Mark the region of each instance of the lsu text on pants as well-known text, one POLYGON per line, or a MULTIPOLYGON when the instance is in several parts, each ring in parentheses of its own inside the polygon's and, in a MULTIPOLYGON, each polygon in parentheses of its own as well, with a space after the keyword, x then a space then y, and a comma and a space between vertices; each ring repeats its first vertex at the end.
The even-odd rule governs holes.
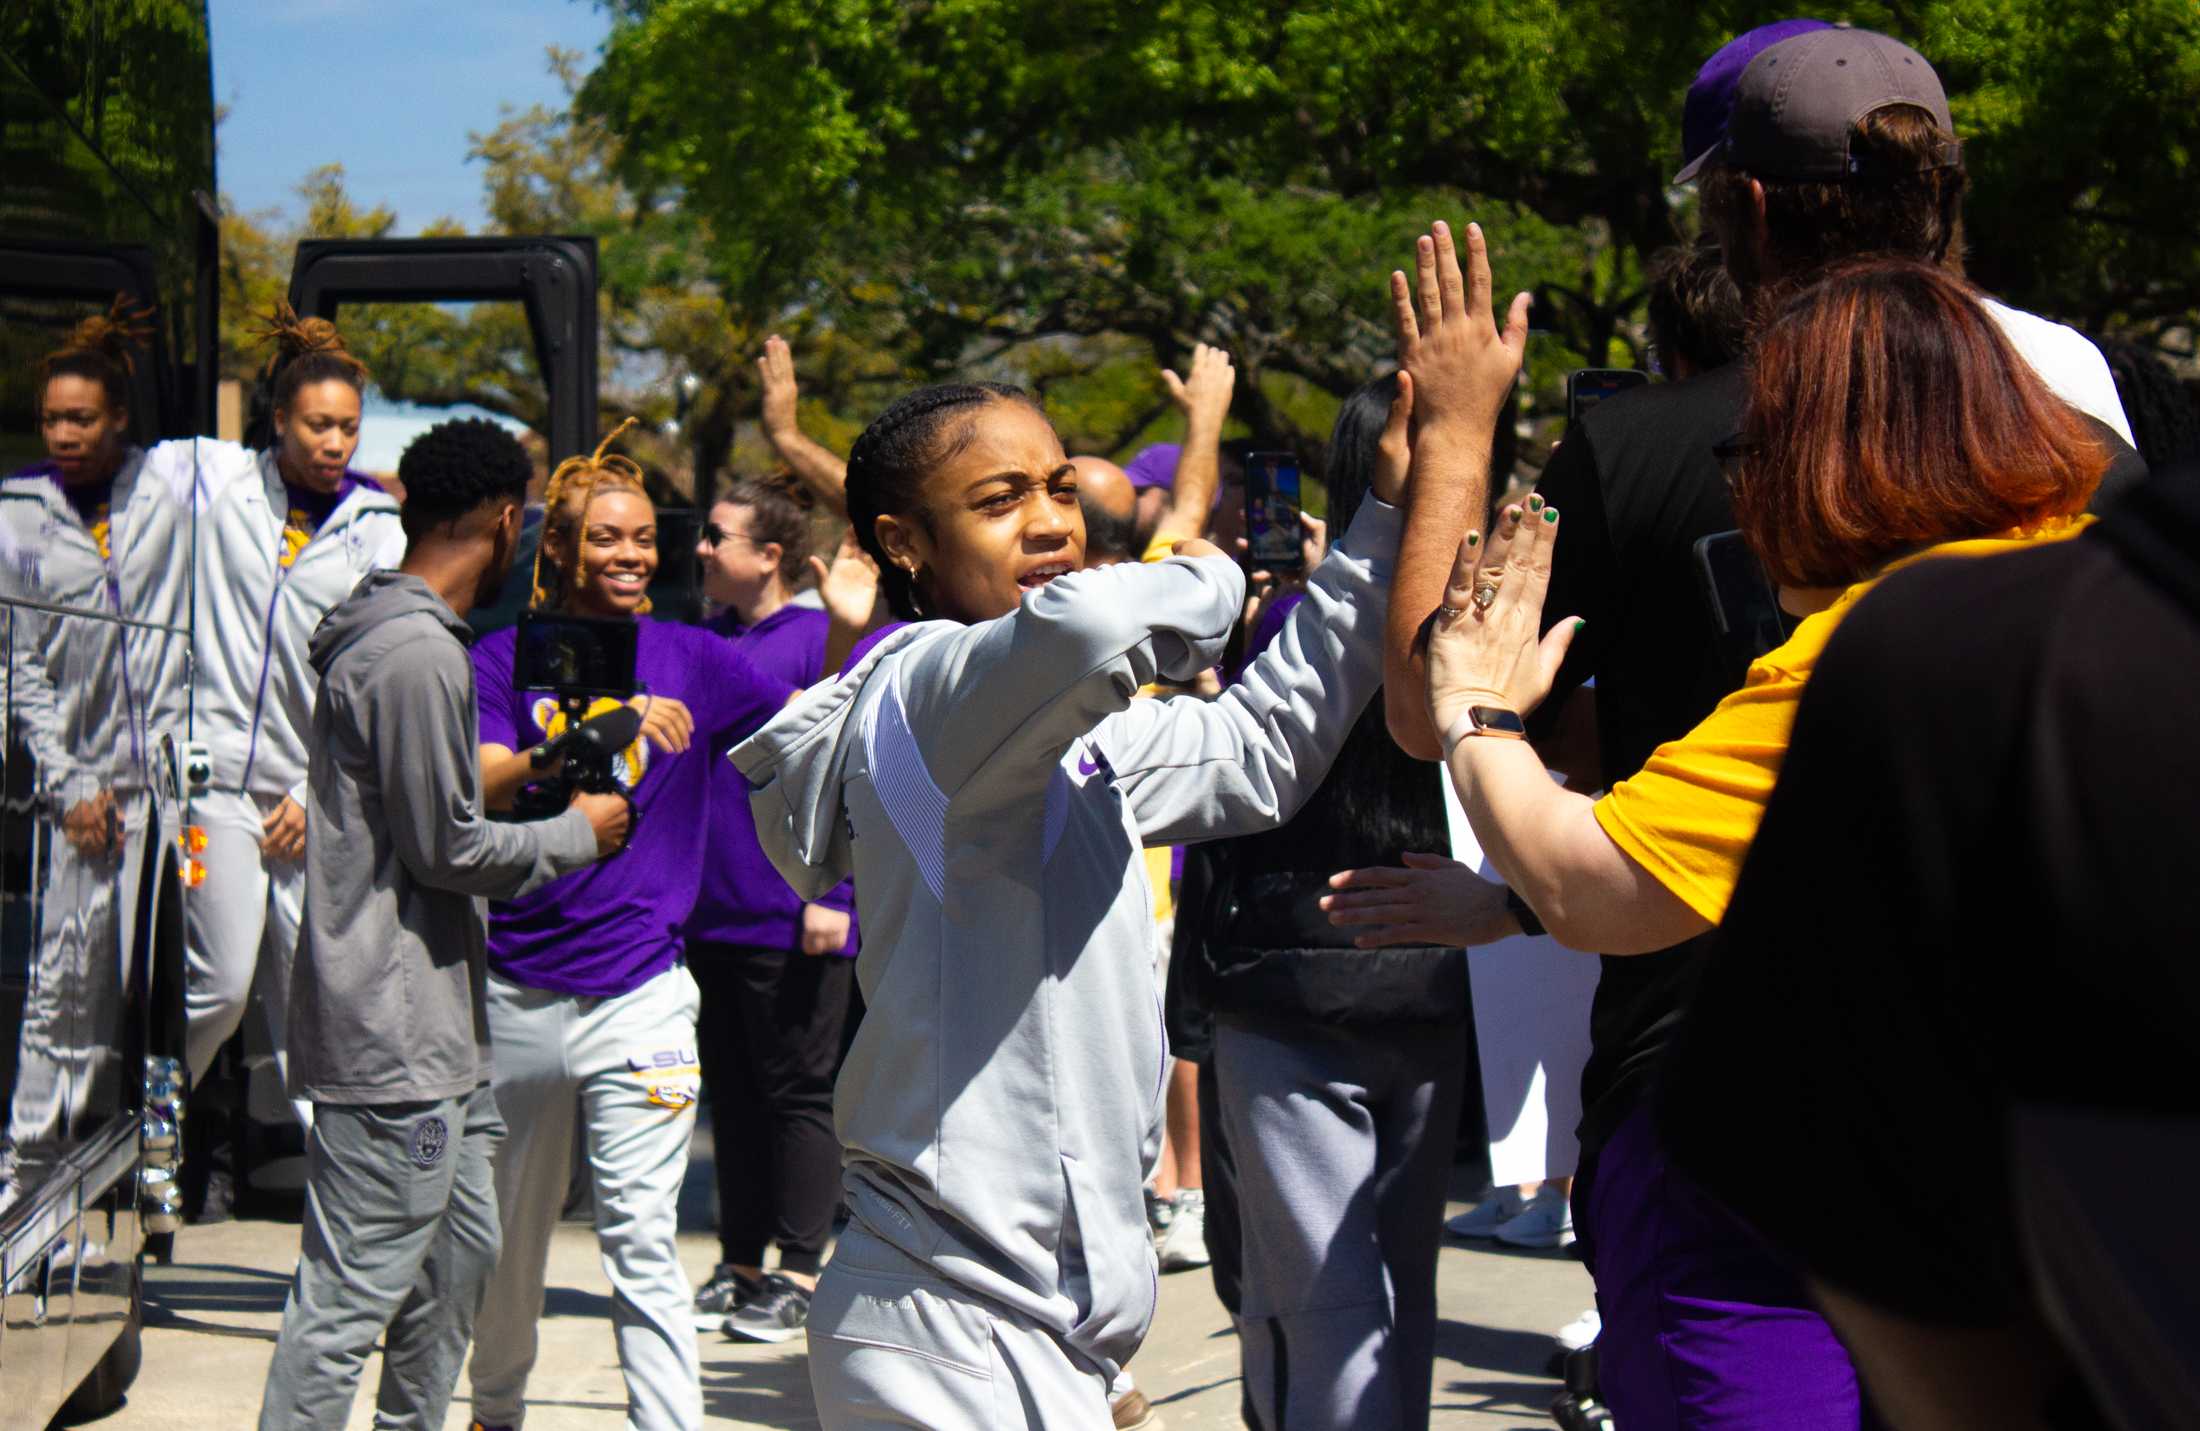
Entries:
POLYGON ((613 1290, 612 1322, 629 1399, 628 1425, 636 1431, 694 1431, 702 1422, 699 1355, 692 1319, 692 1289, 677 1257, 677 1196, 687 1168, 699 1078, 694 1053, 699 993, 687 970, 677 965, 622 996, 587 998, 530 988, 491 975, 487 991, 497 1099, 510 1131, 494 1172, 505 1245, 477 1324, 470 1366, 476 1419, 490 1425, 520 1425, 526 1384, 536 1358, 548 1247, 568 1188, 576 1115, 593 1189, 594 1221, 602 1263, 613 1290))

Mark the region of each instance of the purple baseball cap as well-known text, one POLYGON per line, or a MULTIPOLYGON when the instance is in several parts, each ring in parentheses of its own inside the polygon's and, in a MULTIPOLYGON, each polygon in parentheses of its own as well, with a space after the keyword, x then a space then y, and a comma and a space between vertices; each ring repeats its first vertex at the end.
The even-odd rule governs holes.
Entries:
POLYGON ((1124 468, 1134 489, 1159 488, 1172 489, 1176 470, 1182 450, 1180 444, 1163 443, 1151 445, 1141 450, 1124 468))
POLYGON ((1683 131, 1684 166, 1673 178, 1674 185, 1691 183, 1725 139, 1743 73, 1761 52, 1798 35, 1834 28, 1829 22, 1811 18, 1797 18, 1767 23, 1733 38, 1704 63, 1688 90, 1684 104, 1683 131))

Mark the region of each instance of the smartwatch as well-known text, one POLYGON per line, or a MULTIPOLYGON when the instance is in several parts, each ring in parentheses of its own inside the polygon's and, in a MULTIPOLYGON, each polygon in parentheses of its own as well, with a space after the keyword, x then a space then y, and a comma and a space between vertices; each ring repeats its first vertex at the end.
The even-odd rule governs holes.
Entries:
POLYGON ((1461 740, 1470 736, 1486 736, 1525 741, 1527 736, 1524 720, 1517 712, 1507 707, 1486 705, 1471 705, 1446 734, 1446 751, 1461 740))

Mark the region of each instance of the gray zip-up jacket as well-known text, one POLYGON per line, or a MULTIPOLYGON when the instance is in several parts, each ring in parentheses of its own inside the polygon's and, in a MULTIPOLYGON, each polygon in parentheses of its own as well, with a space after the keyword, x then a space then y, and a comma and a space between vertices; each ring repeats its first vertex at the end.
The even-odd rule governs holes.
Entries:
POLYGON ((836 1117, 851 1211, 872 1232, 970 1290, 1032 1318, 1110 1374, 1138 1347, 1153 1314, 1157 1274, 1140 1188, 1158 1154, 1166 1053, 1155 975, 1156 935, 1140 846, 1212 839, 1275 827, 1309 796, 1380 681, 1380 641, 1400 514, 1370 499, 1279 636, 1233 688, 1216 701, 1132 699, 1153 679, 1189 680, 1214 662, 1242 604, 1243 575, 1221 556, 1099 568, 1056 579, 1003 618, 973 626, 924 622, 891 634, 843 678, 815 687, 732 754, 752 784, 757 831, 774 864, 806 900, 853 874, 865 937, 856 972, 869 1011, 836 1087, 836 1117))
POLYGON ((307 785, 306 889, 289 1009, 291 1096, 329 1104, 374 1104, 434 1100, 467 1094, 490 1077, 483 897, 510 898, 591 862, 597 854, 592 827, 578 809, 535 824, 490 823, 483 814, 479 789, 478 713, 467 625, 417 576, 378 570, 327 615, 313 634, 309 655, 320 680, 307 785))
POLYGON ((147 781, 152 747, 163 734, 185 739, 190 520, 195 474, 186 466, 148 462, 146 452, 132 448, 113 480, 105 533, 91 531, 68 501, 57 479, 40 466, 0 479, 0 589, 10 596, 147 623, 135 626, 16 608, 9 654, 13 715, 37 761, 41 791, 65 805, 105 789, 142 789, 147 781))
POLYGON ((403 558, 404 542, 396 501, 376 486, 350 491, 286 568, 280 563, 288 501, 274 453, 203 438, 160 444, 151 460, 188 460, 198 468, 206 505, 199 522, 194 733, 210 749, 215 787, 267 795, 296 794, 306 772, 315 683, 306 647, 319 621, 371 570, 392 568, 403 558))

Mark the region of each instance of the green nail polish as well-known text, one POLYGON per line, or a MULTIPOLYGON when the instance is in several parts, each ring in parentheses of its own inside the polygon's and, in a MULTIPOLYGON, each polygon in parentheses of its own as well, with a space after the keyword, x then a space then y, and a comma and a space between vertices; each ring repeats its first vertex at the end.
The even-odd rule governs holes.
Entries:
POLYGON ((1480 537, 1478 532, 1470 531, 1466 536, 1466 545, 1471 548, 1479 545, 1480 537))
POLYGON ((1527 500, 1527 509, 1532 512, 1542 510, 1543 502, 1539 495, 1531 495, 1527 500))
POLYGON ((1578 619, 1573 622, 1573 630, 1576 635, 1586 626, 1586 620, 1578 619))
POLYGON ((1543 513, 1543 520, 1547 523, 1555 523, 1558 518, 1558 513, 1556 508, 1546 508, 1543 513))

